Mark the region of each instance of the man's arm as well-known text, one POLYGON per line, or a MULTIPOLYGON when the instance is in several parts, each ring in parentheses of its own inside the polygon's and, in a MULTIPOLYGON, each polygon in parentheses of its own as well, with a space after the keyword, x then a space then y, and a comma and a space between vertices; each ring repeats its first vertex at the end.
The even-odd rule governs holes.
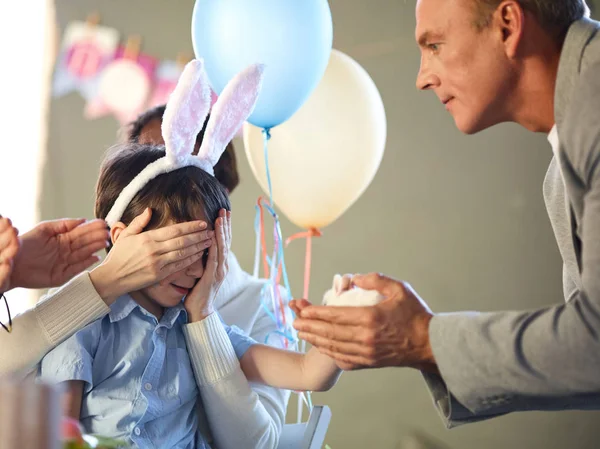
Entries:
POLYGON ((442 377, 424 374, 440 410, 450 426, 513 411, 536 410, 600 409, 600 265, 600 107, 600 64, 587 69, 581 76, 560 134, 561 140, 567 150, 567 167, 569 175, 577 179, 583 194, 583 215, 579 224, 582 254, 581 261, 582 287, 566 304, 530 312, 514 312, 483 314, 452 314, 435 316, 431 321, 429 329, 432 349, 442 377))

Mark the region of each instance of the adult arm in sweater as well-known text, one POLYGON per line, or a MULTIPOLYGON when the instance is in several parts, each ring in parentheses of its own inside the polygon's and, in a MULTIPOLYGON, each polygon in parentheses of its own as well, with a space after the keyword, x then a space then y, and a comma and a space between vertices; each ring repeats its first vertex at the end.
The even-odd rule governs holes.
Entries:
POLYGON ((33 308, 15 317, 13 321, 12 333, 0 332, 0 375, 12 373, 26 374, 31 371, 46 353, 84 326, 108 313, 109 308, 98 293, 91 280, 89 272, 84 272, 73 279, 65 285, 46 296, 33 308))
POLYGON ((257 393, 253 391, 241 368, 233 347, 220 319, 215 312, 204 319, 185 325, 184 331, 194 371, 201 395, 203 407, 207 416, 216 449, 238 449, 242 447, 251 447, 257 449, 273 449, 277 447, 281 429, 278 421, 273 419, 261 402, 257 393))

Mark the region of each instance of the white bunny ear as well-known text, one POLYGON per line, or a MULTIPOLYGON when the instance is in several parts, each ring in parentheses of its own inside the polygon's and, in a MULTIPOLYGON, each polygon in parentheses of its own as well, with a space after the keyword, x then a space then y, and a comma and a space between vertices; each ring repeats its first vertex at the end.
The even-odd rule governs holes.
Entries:
POLYGON ((257 101, 262 83, 264 68, 264 64, 255 64, 248 67, 234 77, 227 85, 213 106, 208 124, 204 134, 203 141, 197 156, 202 160, 206 160, 214 167, 228 144, 239 130, 245 121, 253 111, 257 101))
POLYGON ((167 157, 173 161, 182 160, 192 154, 197 136, 201 129, 210 109, 211 101, 211 93, 204 69, 203 60, 192 60, 187 64, 179 78, 177 86, 171 94, 164 113, 161 130, 165 144, 167 157))

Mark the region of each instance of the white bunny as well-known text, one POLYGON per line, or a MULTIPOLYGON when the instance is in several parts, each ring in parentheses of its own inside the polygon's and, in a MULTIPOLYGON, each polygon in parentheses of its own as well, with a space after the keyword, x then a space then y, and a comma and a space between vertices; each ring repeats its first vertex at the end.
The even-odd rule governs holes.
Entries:
POLYGON ((161 129, 165 144, 166 155, 145 167, 122 191, 106 217, 106 221, 110 227, 118 222, 126 209, 135 196, 148 182, 161 174, 170 172, 188 166, 196 166, 214 176, 214 166, 233 137, 253 111, 257 101, 263 78, 264 65, 260 64, 251 65, 235 76, 227 85, 213 106, 211 115, 197 157, 192 154, 197 135, 201 130, 211 106, 211 92, 202 60, 192 60, 184 68, 177 85, 170 97, 165 110, 161 129))
POLYGON ((374 290, 365 290, 351 285, 352 276, 347 274, 343 276, 335 274, 332 288, 324 294, 323 304, 329 306, 371 306, 377 304, 385 299, 380 293, 374 290))

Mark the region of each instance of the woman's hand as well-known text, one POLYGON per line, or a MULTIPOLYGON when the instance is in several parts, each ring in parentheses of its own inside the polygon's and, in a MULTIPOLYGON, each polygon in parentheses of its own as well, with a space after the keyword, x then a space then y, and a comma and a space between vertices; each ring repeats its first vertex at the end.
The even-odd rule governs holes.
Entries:
POLYGON ((142 232, 151 219, 151 210, 147 209, 135 218, 127 228, 122 231, 103 263, 90 272, 91 279, 98 293, 109 305, 121 295, 159 282, 175 272, 183 270, 200 259, 205 251, 211 244, 214 232, 206 230, 207 224, 202 221, 198 221, 176 224, 153 230, 142 232))
POLYGON ((14 260, 18 253, 19 252, 20 244, 18 237, 18 230, 12 226, 12 222, 7 218, 2 218, 0 215, 0 293, 3 293, 12 288, 11 283, 11 275, 13 270, 14 260))
POLYGON ((189 322, 194 322, 201 321, 214 312, 214 301, 219 290, 228 272, 228 258, 231 241, 231 212, 222 209, 215 223, 215 234, 213 243, 210 247, 208 254, 208 259, 202 277, 192 290, 186 297, 184 301, 184 305, 188 315, 189 322))
POLYGON ((101 259, 95 253, 107 246, 109 235, 106 224, 103 220, 93 220, 88 222, 84 219, 62 219, 42 222, 20 237, 21 248, 14 261, 14 265, 10 283, 10 287, 37 288, 44 288, 60 286, 101 259))

